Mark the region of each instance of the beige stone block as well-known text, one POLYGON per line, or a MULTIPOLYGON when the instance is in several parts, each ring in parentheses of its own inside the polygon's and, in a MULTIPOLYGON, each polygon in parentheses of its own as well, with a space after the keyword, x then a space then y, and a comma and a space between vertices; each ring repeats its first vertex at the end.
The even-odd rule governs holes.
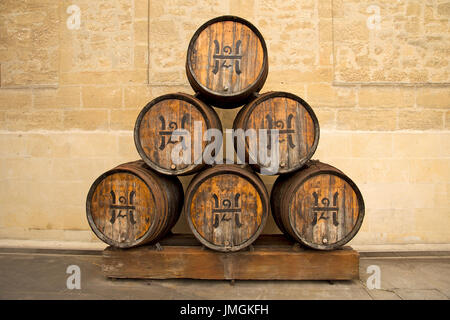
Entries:
POLYGON ((63 125, 65 130, 75 129, 88 130, 103 130, 108 129, 109 125, 109 121, 108 110, 94 110, 70 110, 64 111, 63 116, 63 125))
POLYGON ((319 122, 319 127, 322 129, 334 129, 336 125, 336 111, 331 109, 325 108, 314 108, 313 110, 317 117, 319 122))
POLYGON ((438 14, 448 18, 449 16, 450 18, 450 5, 447 1, 446 3, 439 4, 437 7, 437 10, 438 14))
POLYGON ((398 158, 429 158, 446 156, 447 151, 446 147, 448 135, 437 133, 396 133, 392 135, 393 139, 393 157, 398 158))
POLYGON ((46 130, 62 130, 63 127, 62 122, 62 111, 50 111, 8 111, 6 114, 6 126, 8 130, 15 131, 22 131, 37 130, 41 129, 46 130))
MULTIPOLYGON (((149 1, 150 11, 150 16, 153 18, 162 16, 165 12, 166 8, 167 9, 169 8, 163 4, 165 3, 162 1, 149 1)), ((139 0, 142 1, 144 0, 139 0)))
POLYGON ((31 108, 32 102, 32 90, 6 89, 0 89, 0 110, 8 110, 27 109, 31 108))
POLYGON ((450 88, 438 88, 426 87, 424 88, 420 88, 417 93, 417 106, 422 107, 428 108, 432 108, 449 109, 450 107, 450 88))
POLYGON ((152 65, 150 68, 149 80, 149 84, 153 86, 164 85, 188 85, 188 82, 186 78, 184 73, 180 70, 174 71, 156 71, 152 70, 152 65))
POLYGON ((124 109, 126 110, 120 109, 122 110, 111 110, 110 129, 115 130, 134 130, 135 123, 138 115, 141 110, 142 109, 124 109))
POLYGON ((53 159, 52 176, 53 182, 78 183, 92 183, 103 173, 115 166, 105 163, 108 162, 99 157, 97 158, 86 158, 88 157, 80 159, 73 158, 67 159, 53 159))
POLYGON ((2 168, 0 170, 3 179, 10 179, 34 181, 39 181, 43 182, 52 180, 51 175, 52 159, 44 158, 21 158, 17 159, 1 159, 2 168))
MULTIPOLYGON (((149 32, 148 38, 150 39, 150 43, 159 43, 157 44, 165 43, 166 45, 169 43, 179 41, 179 31, 176 23, 173 18, 169 19, 165 18, 156 18, 150 20, 149 32)), ((151 16, 154 17, 153 13, 151 11, 151 16)), ((142 29, 145 27, 141 26, 142 29)), ((138 32, 135 27, 136 32, 138 32)), ((140 32, 143 33, 143 30, 140 32)))
POLYGON ((19 87, 35 85, 56 85, 58 82, 58 53, 59 45, 58 38, 59 25, 58 12, 58 3, 46 1, 33 1, 33 4, 18 5, 10 3, 6 4, 7 10, 0 10, 0 33, 2 40, 2 45, 0 50, 6 47, 9 54, 1 58, 2 64, 1 87, 19 87))
POLYGON ((370 29, 367 26, 365 19, 334 19, 335 25, 334 41, 341 42, 358 40, 361 41, 369 41, 369 33, 370 29))
POLYGON ((104 72, 94 71, 72 72, 66 72, 60 74, 60 83, 66 85, 74 85, 78 84, 95 85, 104 84, 102 85, 121 84, 143 84, 147 83, 148 79, 148 70, 144 68, 140 69, 130 70, 112 71, 104 72))
POLYGON ((92 158, 107 158, 114 157, 118 154, 117 134, 112 132, 110 133, 87 133, 73 134, 67 137, 67 141, 71 144, 71 158, 81 158, 85 159, 92 158))
POLYGON ((415 222, 414 215, 410 210, 400 209, 383 209, 379 210, 370 210, 365 217, 368 228, 371 233, 383 233, 388 234, 391 236, 396 235, 400 235, 411 234, 414 229, 415 222))
POLYGON ((253 0, 230 0, 229 2, 230 12, 229 12, 231 15, 235 15, 251 21, 253 18, 254 20, 255 12, 255 1, 253 0))
POLYGON ((449 192, 450 188, 450 183, 446 182, 448 183, 437 183, 434 185, 435 193, 435 208, 449 208, 450 206, 450 196, 449 192))
POLYGON ((83 107, 88 108, 117 108, 122 106, 122 88, 114 86, 99 87, 93 86, 87 86, 82 88, 82 99, 83 107))
POLYGON ((445 129, 448 129, 446 130, 450 129, 450 111, 447 111, 445 114, 445 129))
POLYGON ((306 95, 305 84, 297 82, 289 82, 276 75, 278 71, 274 71, 272 77, 270 72, 269 75, 264 85, 262 92, 275 91, 280 91, 289 92, 298 96, 305 100, 306 95))
POLYGON ((135 21, 134 24, 134 39, 136 43, 148 43, 149 39, 149 26, 148 21, 144 20, 145 21, 135 21))
POLYGON ((425 238, 426 242, 430 243, 446 243, 450 241, 450 235, 448 231, 450 224, 450 216, 447 208, 433 209, 425 209, 419 208, 414 211, 415 219, 415 227, 416 233, 420 235, 425 238))
POLYGON ((351 174, 352 180, 353 178, 359 183, 367 184, 374 183, 409 183, 410 179, 410 164, 408 160, 378 159, 351 159, 350 167, 347 174, 351 174))
MULTIPOLYGON (((56 207, 54 211, 64 212, 62 217, 63 223, 62 228, 67 231, 73 231, 74 233, 77 231, 92 231, 88 223, 86 216, 86 209, 84 205, 82 205, 85 201, 85 199, 77 205, 65 205, 60 207, 56 207)), ((87 241, 85 240, 81 240, 78 235, 71 240, 73 241, 87 241)), ((66 231, 65 237, 67 240, 68 235, 66 231)), ((85 192, 87 193, 88 188, 85 192)))
POLYGON ((333 32, 332 19, 320 19, 319 22, 319 41, 322 42, 332 42, 333 40, 333 32))
POLYGON ((360 133, 351 135, 352 151, 352 156, 356 158, 388 158, 392 157, 392 134, 378 133, 360 133))
POLYGON ((404 188, 409 185, 405 183, 401 184, 383 183, 377 183, 361 184, 354 180, 361 192, 365 203, 365 207, 374 210, 379 209, 383 209, 402 208, 399 206, 393 206, 394 196, 399 188, 404 188))
POLYGON ((146 104, 152 100, 152 88, 146 85, 144 86, 129 86, 124 88, 124 107, 134 109, 139 108, 143 108, 146 104))
POLYGON ((335 87, 328 84, 321 84, 309 84, 307 87, 307 95, 309 103, 314 107, 316 106, 323 107, 354 107, 356 104, 356 96, 354 88, 340 87, 335 87))
MULTIPOLYGON (((52 205, 59 206, 83 206, 85 203, 87 194, 91 185, 93 181, 84 180, 82 181, 74 181, 68 182, 59 180, 61 181, 53 181, 53 188, 55 191, 56 196, 52 202, 52 205)), ((65 216, 67 213, 64 213, 65 216)))
POLYGON ((406 15, 409 16, 419 16, 419 15, 421 11, 421 7, 419 3, 414 2, 410 2, 408 3, 407 4, 406 11, 406 15))
POLYGON ((337 129, 354 130, 383 131, 390 131, 396 129, 396 117, 397 119, 396 111, 392 110, 375 110, 353 109, 349 109, 345 110, 338 110, 337 117, 337 129))
MULTIPOLYGON (((352 146, 351 141, 351 134, 335 132, 333 131, 331 132, 322 133, 319 142, 317 152, 319 152, 323 159, 334 158, 332 159, 340 158, 344 158, 348 159, 351 155, 351 150, 352 146)), ((318 158, 317 153, 312 158, 318 158)))
POLYGON ((443 129, 444 125, 444 113, 440 111, 428 110, 399 110, 399 116, 398 125, 399 129, 411 129, 418 130, 443 129))
POLYGON ((49 134, 35 134, 23 135, 24 139, 23 139, 27 154, 32 157, 43 158, 64 158, 69 157, 71 147, 64 133, 59 133, 53 134, 47 133, 49 134))
POLYGON ((70 108, 76 108, 80 107, 81 103, 81 87, 61 87, 54 89, 34 89, 34 107, 40 109, 47 109, 70 108))
POLYGON ((0 136, 0 157, 5 158, 16 158, 25 157, 29 156, 26 139, 24 139, 25 134, 7 133, 2 133, 0 136))
POLYGON ((359 107, 385 107, 389 108, 406 107, 414 107, 415 101, 415 89, 407 87, 398 88, 386 87, 367 87, 363 86, 358 90, 359 100, 359 107))
POLYGON ((319 64, 322 66, 332 65, 333 63, 333 43, 331 42, 320 42, 319 45, 319 64))
POLYGON ((134 49, 134 64, 135 68, 139 68, 144 69, 148 68, 149 64, 148 55, 149 48, 148 50, 148 45, 136 45, 134 49))
POLYGON ((450 159, 416 159, 411 161, 411 182, 416 183, 445 183, 450 181, 450 159))
POLYGON ((135 0, 134 3, 134 16, 136 20, 141 19, 148 19, 149 17, 149 2, 157 2, 159 1, 140 0, 135 0))
POLYGON ((4 130, 8 129, 6 127, 6 111, 0 111, 0 130, 4 130))
MULTIPOLYGON (((9 204, 4 203, 2 206, 1 224, 3 228, 26 229, 30 227, 28 216, 31 209, 30 207, 25 205, 19 204, 9 204)), ((8 233, 9 234, 13 233, 10 229, 8 233)), ((7 236, 6 234, 1 238, 6 238, 7 236)), ((24 237, 27 238, 27 236, 24 237)))
POLYGON ((333 16, 332 0, 321 0, 323 1, 318 1, 318 12, 319 16, 321 19, 326 18, 331 19, 333 16))
POLYGON ((132 134, 128 135, 119 135, 118 140, 119 156, 132 159, 139 159, 140 157, 136 149, 134 138, 132 134))
POLYGON ((151 93, 151 100, 160 96, 163 95, 167 94, 180 92, 188 94, 194 95, 195 93, 189 85, 155 85, 150 87, 151 93))

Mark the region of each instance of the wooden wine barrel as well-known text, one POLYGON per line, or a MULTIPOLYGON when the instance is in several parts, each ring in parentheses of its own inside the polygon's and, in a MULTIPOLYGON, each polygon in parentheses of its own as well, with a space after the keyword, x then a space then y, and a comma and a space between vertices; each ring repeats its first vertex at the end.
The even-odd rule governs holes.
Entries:
POLYGON ((357 186, 352 180, 339 170, 327 164, 316 161, 309 161, 302 170, 290 175, 281 175, 276 181, 271 192, 271 205, 273 217, 280 230, 292 239, 296 240, 302 244, 315 249, 326 250, 336 249, 351 240, 359 230, 363 220, 365 208, 363 198, 357 186))
POLYGON ((248 166, 228 165, 223 164, 214 166, 198 174, 191 182, 185 194, 184 210, 190 227, 196 238, 207 247, 219 251, 237 251, 250 245, 262 231, 266 222, 269 210, 269 198, 266 188, 261 180, 248 166))
POLYGON ((151 170, 142 160, 122 164, 103 174, 95 180, 88 193, 86 205, 87 218, 91 228, 98 238, 110 245, 121 248, 126 248, 157 241, 166 235, 178 220, 181 211, 184 196, 182 186, 177 177, 164 176, 151 170))
POLYGON ((267 154, 270 155, 272 151, 271 129, 279 129, 279 167, 277 173, 281 174, 295 171, 302 167, 313 155, 316 150, 318 144, 320 131, 317 117, 311 107, 302 99, 294 94, 283 92, 269 92, 260 95, 240 110, 234 121, 233 127, 235 131, 241 129, 245 132, 250 129, 256 130, 257 139, 249 140, 256 142, 256 150, 252 151, 251 145, 248 138, 241 134, 235 140, 235 150, 239 153, 239 148, 244 145, 246 159, 250 164, 254 164, 255 170, 259 170, 265 165, 258 155, 260 129, 267 129, 267 154))
POLYGON ((146 105, 140 113, 136 121, 134 132, 134 140, 138 152, 147 165, 156 171, 168 175, 182 175, 191 174, 202 169, 205 165, 202 160, 202 154, 195 151, 195 143, 194 139, 201 140, 200 145, 204 148, 209 142, 202 140, 203 135, 207 129, 217 129, 222 131, 222 126, 219 118, 215 110, 198 99, 190 95, 182 93, 175 93, 161 96, 153 100, 146 105), (174 163, 172 156, 172 149, 179 148, 181 152, 180 157, 184 155, 184 152, 190 153, 190 161, 185 161, 185 163, 174 163), (177 129, 185 130, 190 133, 190 143, 185 135, 178 136, 174 139, 173 131, 177 129), (194 134, 195 122, 201 123, 201 134, 199 138, 194 134))
POLYGON ((233 16, 222 16, 213 19, 202 25, 195 33, 190 42, 187 53, 186 68, 188 80, 195 91, 200 93, 201 99, 215 106, 223 108, 235 108, 245 103, 254 92, 258 92, 263 86, 268 74, 268 61, 266 44, 260 32, 249 22, 241 18, 233 16))

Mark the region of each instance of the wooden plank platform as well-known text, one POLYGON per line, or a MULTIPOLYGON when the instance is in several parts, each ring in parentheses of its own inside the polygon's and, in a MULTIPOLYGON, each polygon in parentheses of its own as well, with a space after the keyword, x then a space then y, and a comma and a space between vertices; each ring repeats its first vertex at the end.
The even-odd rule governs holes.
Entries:
POLYGON ((128 249, 109 247, 104 250, 102 271, 109 278, 164 279, 186 278, 193 279, 245 280, 348 280, 359 279, 359 253, 350 247, 344 247, 340 249, 331 251, 320 251, 302 248, 297 244, 291 242, 281 235, 261 235, 251 247, 242 251, 227 253, 213 251, 203 246, 191 235, 171 235, 161 241, 158 246, 152 245, 144 246, 128 249))

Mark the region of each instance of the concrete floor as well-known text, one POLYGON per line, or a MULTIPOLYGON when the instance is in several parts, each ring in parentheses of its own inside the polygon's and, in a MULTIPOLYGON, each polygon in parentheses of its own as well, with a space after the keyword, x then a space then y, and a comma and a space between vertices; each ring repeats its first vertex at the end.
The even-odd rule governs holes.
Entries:
POLYGON ((237 281, 232 286, 230 281, 174 280, 111 280, 104 277, 101 271, 101 251, 77 251, 0 248, 0 299, 284 299, 410 299, 439 299, 448 300, 450 296, 450 252, 365 253, 361 253, 359 281, 237 281), (81 289, 68 290, 65 282, 69 276, 66 272, 68 265, 79 265, 81 272, 81 289), (368 289, 365 282, 370 275, 366 272, 369 265, 378 265, 381 271, 381 289, 368 289))

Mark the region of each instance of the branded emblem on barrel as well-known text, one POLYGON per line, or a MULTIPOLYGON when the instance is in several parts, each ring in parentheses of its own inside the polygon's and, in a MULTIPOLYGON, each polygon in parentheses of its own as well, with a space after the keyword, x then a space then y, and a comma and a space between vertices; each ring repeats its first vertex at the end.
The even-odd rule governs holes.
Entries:
POLYGON ((115 192, 111 190, 110 193, 112 204, 108 207, 112 210, 111 213, 111 218, 110 220, 111 224, 115 224, 116 219, 121 218, 127 218, 133 225, 136 224, 136 219, 135 221, 134 213, 136 209, 134 203, 135 195, 136 195, 135 191, 131 191, 128 196, 128 198, 121 196, 118 198, 119 203, 116 202, 116 196, 115 192), (122 210, 126 212, 122 215, 122 210), (116 210, 119 212, 116 214, 116 210))
POLYGON ((227 64, 227 60, 234 60, 234 63, 236 74, 241 74, 240 63, 242 56, 240 53, 241 39, 236 42, 234 54, 233 53, 233 49, 229 46, 225 46, 222 48, 222 52, 220 52, 220 46, 218 41, 214 39, 214 44, 215 48, 213 57, 214 61, 214 69, 211 71, 216 75, 219 70, 219 66, 222 68, 229 68, 233 66, 233 63, 227 64))
POLYGON ((217 228, 222 221, 228 221, 232 220, 234 216, 236 226, 239 228, 243 225, 240 221, 241 207, 239 202, 240 194, 241 193, 237 193, 234 197, 234 203, 232 208, 232 202, 228 199, 222 200, 222 205, 223 206, 219 207, 219 200, 216 194, 213 194, 212 197, 214 201, 214 206, 212 212, 214 215, 214 223, 212 227, 217 228))
MULTIPOLYGON (((274 120, 270 114, 266 115, 268 134, 268 149, 270 150, 272 146, 271 145, 271 138, 270 140, 271 133, 270 129, 279 129, 278 134, 281 135, 287 135, 288 144, 290 148, 295 148, 295 143, 294 145, 292 134, 296 133, 292 126, 292 121, 294 117, 291 113, 289 115, 286 122, 286 129, 285 127, 285 123, 281 120, 274 120)), ((279 141, 280 143, 286 141, 280 137, 279 141)))
POLYGON ((335 192, 333 196, 333 203, 330 207, 330 201, 327 197, 322 198, 321 203, 325 206, 319 206, 319 198, 317 193, 313 191, 314 202, 314 206, 312 207, 312 211, 314 215, 313 222, 312 220, 312 225, 315 226, 319 220, 328 220, 330 216, 325 216, 330 212, 332 213, 333 223, 334 226, 338 226, 339 224, 337 220, 337 214, 339 210, 338 205, 337 207, 339 193, 335 192), (320 214, 319 219, 318 216, 319 212, 320 214))
MULTIPOLYGON (((178 135, 183 136, 186 134, 175 132, 174 131, 178 129, 178 124, 175 122, 169 122, 168 128, 166 128, 166 122, 165 118, 161 115, 160 114, 159 119, 161 123, 161 129, 159 132, 160 137, 161 135, 161 140, 159 148, 160 150, 164 150, 167 145, 170 144, 174 144, 177 142, 172 140, 173 135, 178 135), (167 142, 166 141, 166 136, 170 137, 169 138, 167 142)), ((181 120, 181 129, 185 129, 187 123, 188 124, 189 123, 189 119, 187 114, 184 114, 184 115, 181 120)), ((186 147, 184 139, 182 141, 183 150, 186 150, 186 147)))

